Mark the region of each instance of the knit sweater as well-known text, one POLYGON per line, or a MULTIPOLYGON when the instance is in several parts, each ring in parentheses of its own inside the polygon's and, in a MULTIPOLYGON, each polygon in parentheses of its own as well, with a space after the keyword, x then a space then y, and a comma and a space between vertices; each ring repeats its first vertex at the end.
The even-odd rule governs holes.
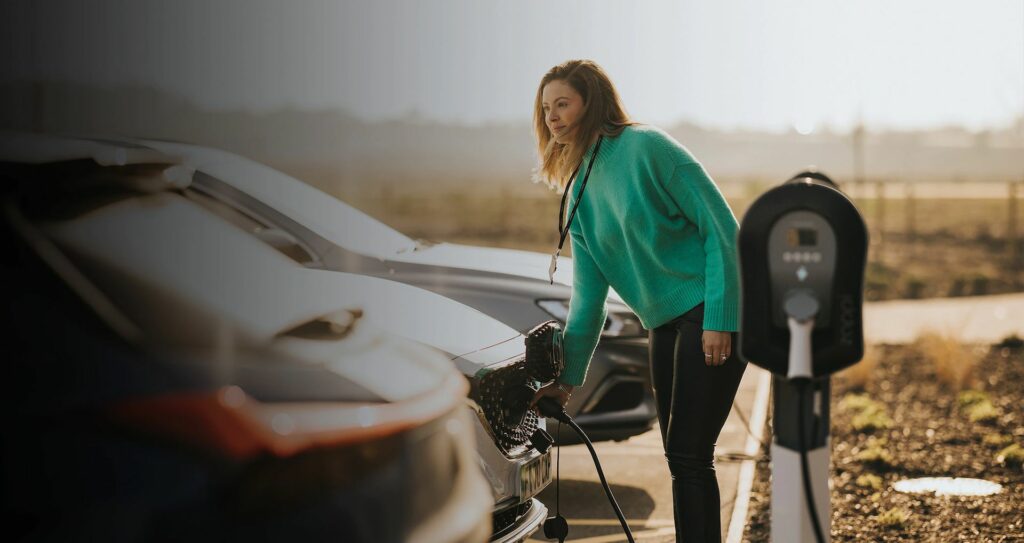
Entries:
MULTIPOLYGON (((737 220, 716 185, 689 152, 669 135, 652 126, 632 125, 615 137, 604 138, 570 231, 574 276, 569 311, 564 332, 565 367, 558 380, 571 385, 582 385, 606 318, 605 300, 611 286, 639 318, 645 329, 654 329, 704 302, 704 330, 737 331, 739 289, 736 250, 737 220)), ((569 211, 579 196, 583 178, 596 144, 589 148, 570 191, 569 211)))

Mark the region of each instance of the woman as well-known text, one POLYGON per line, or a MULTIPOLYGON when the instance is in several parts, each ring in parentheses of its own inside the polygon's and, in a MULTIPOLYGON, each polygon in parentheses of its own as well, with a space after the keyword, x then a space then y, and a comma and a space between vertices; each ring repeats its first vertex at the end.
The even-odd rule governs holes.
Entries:
POLYGON ((542 178, 563 190, 574 177, 566 210, 574 267, 573 289, 564 335, 565 367, 557 381, 539 390, 533 401, 548 395, 565 405, 576 386, 582 385, 607 314, 603 304, 612 286, 649 331, 651 372, 665 452, 672 477, 677 542, 720 541, 720 498, 713 464, 715 443, 727 417, 746 364, 733 355, 738 317, 738 277, 735 244, 738 223, 719 190, 691 154, 664 131, 630 121, 607 74, 592 61, 573 60, 554 67, 544 76, 537 91, 534 116, 542 178))

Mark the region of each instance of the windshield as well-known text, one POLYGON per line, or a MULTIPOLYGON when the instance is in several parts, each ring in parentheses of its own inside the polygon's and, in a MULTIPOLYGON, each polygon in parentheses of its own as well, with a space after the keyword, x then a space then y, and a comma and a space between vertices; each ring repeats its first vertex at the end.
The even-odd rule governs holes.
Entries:
POLYGON ((322 237, 349 251, 384 259, 399 253, 415 250, 417 242, 333 196, 294 178, 245 158, 218 150, 164 142, 146 142, 151 146, 164 152, 177 154, 186 158, 190 166, 202 171, 244 192, 302 224, 322 237))

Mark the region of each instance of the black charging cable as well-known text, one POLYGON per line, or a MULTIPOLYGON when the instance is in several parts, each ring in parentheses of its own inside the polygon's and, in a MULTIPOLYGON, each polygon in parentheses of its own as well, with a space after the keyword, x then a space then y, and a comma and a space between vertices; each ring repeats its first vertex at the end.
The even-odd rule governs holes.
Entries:
POLYGON ((568 525, 567 521, 560 513, 560 446, 561 440, 560 435, 562 424, 560 420, 556 429, 556 464, 555 487, 556 498, 555 509, 555 516, 546 519, 543 525, 544 536, 550 539, 557 539, 559 543, 564 543, 568 535, 568 525))
POLYGON ((629 542, 635 543, 630 529, 606 479, 595 450, 590 440, 578 425, 568 415, 564 409, 553 397, 542 397, 536 404, 540 413, 546 417, 552 418, 567 425, 575 431, 579 437, 583 440, 591 455, 604 490, 629 542))
POLYGON ((811 517, 811 522, 817 543, 825 543, 825 539, 819 522, 819 518, 816 509, 810 477, 809 462, 807 454, 806 419, 805 413, 807 396, 814 393, 810 387, 811 379, 803 378, 793 378, 792 382, 798 389, 798 438, 802 477, 806 504, 811 517))

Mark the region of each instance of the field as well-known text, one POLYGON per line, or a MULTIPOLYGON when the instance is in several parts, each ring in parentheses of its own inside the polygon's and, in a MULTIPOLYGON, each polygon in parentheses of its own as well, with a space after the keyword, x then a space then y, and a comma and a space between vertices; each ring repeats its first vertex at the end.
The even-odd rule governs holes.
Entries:
MULTIPOLYGON (((971 186, 967 183, 947 186, 915 185, 911 195, 903 184, 885 185, 882 198, 878 198, 878 184, 869 184, 851 192, 868 225, 872 240, 865 294, 868 300, 976 295, 1015 292, 1022 289, 1021 256, 1024 251, 1024 228, 1018 216, 1024 190, 1017 188, 1015 200, 1008 199, 1008 185, 971 186)), ((558 195, 541 185, 524 182, 517 186, 507 182, 489 186, 461 185, 373 186, 347 192, 343 198, 371 215, 414 238, 549 252, 557 242, 558 195)), ((723 191, 740 221, 749 204, 765 189, 764 185, 726 185, 723 191)))

